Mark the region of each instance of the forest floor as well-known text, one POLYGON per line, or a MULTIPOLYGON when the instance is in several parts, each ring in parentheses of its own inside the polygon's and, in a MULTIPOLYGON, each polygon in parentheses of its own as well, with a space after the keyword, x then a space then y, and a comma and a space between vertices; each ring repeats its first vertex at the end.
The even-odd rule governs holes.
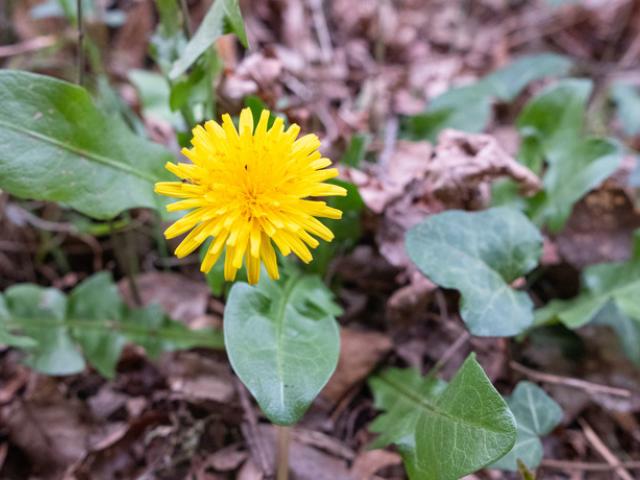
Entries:
MULTIPOLYGON (((341 354, 338 370, 292 434, 291 475, 300 480, 405 479, 401 456, 392 449, 368 450, 375 435, 367 428, 378 414, 366 378, 385 367, 415 367, 424 374, 437 364, 442 378, 449 379, 472 350, 500 393, 508 394, 522 378, 539 383, 563 407, 563 423, 543 439, 545 455, 537 473, 540 479, 638 479, 640 455, 640 369, 626 358, 610 329, 591 326, 574 331, 558 327, 540 328, 523 339, 471 337, 458 313, 459 294, 437 288, 410 266, 403 249, 404 232, 427 215, 454 208, 475 210, 488 206, 490 180, 505 173, 479 160, 470 174, 443 165, 439 197, 424 200, 424 160, 445 147, 432 142, 401 139, 402 118, 422 112, 429 100, 456 86, 471 84, 524 54, 552 51, 572 58, 580 75, 596 82, 588 122, 593 129, 621 130, 620 124, 602 125, 597 108, 608 108, 604 92, 619 78, 640 86, 640 3, 629 0, 570 2, 499 0, 455 1, 249 0, 240 2, 251 47, 245 52, 232 36, 217 42, 225 66, 217 87, 218 112, 238 112, 247 96, 254 95, 309 131, 319 132, 323 154, 339 161, 355 134, 368 139, 362 169, 341 167, 341 176, 357 184, 365 204, 359 242, 331 262, 326 277, 335 281, 341 307, 341 354)), ((91 369, 67 377, 48 377, 23 366, 19 351, 0 348, 0 477, 10 479, 265 479, 273 476, 274 431, 233 373, 223 351, 203 349, 166 353, 156 360, 149 359, 140 347, 127 346, 110 381, 91 369)), ((213 296, 199 271, 197 254, 182 261, 171 257, 158 242, 154 216, 145 210, 133 210, 123 227, 93 235, 78 234, 76 219, 60 206, 42 202, 25 202, 0 193, 0 290, 24 281, 69 290, 96 271, 112 271, 126 300, 135 303, 126 275, 133 264, 141 302, 161 304, 170 316, 192 327, 221 326, 225 299, 213 296)), ((640 224, 634 191, 627 184, 633 164, 624 163, 622 169, 577 204, 564 231, 546 236, 543 259, 526 287, 538 307, 555 298, 570 298, 580 290, 580 271, 587 265, 630 258, 632 233, 640 224)), ((173 127, 161 116, 145 113, 128 72, 151 68, 147 49, 158 20, 151 0, 107 1, 109 9, 127 13, 121 26, 89 21, 88 32, 101 49, 104 72, 126 103, 141 116, 147 135, 178 153, 173 127)), ((13 39, 0 47, 0 65, 69 78, 74 76, 74 29, 63 18, 33 18, 32 9, 42 1, 17 1, 3 22, 13 39)), ((510 103, 493 103, 487 132, 509 156, 517 155, 519 138, 514 119, 527 99, 546 84, 537 80, 510 103)), ((207 1, 190 0, 191 24, 196 27, 208 7, 207 1)), ((521 478, 516 474, 486 469, 467 478, 521 478)), ((640 147, 640 138, 621 135, 630 147, 640 147)))

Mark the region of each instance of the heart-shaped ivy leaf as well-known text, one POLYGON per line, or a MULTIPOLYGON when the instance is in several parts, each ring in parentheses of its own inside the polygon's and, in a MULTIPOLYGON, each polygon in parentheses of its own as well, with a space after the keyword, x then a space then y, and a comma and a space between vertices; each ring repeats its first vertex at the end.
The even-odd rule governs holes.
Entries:
POLYGON ((410 478, 424 480, 454 480, 494 462, 511 450, 516 439, 516 427, 514 418, 504 400, 495 389, 472 354, 464 363, 449 384, 429 377, 421 378, 417 371, 392 369, 370 379, 370 385, 374 394, 376 407, 385 411, 370 427, 372 431, 382 433, 375 445, 395 443, 401 452, 410 478))
POLYGON ((532 303, 527 294, 513 289, 509 284, 536 267, 542 248, 542 237, 534 225, 520 212, 506 208, 494 208, 480 212, 450 211, 431 216, 408 232, 406 239, 406 247, 409 257, 427 277, 440 286, 459 290, 461 294, 461 316, 473 334, 480 336, 514 336, 527 329, 533 322, 532 303))
POLYGON ((534 469, 539 465, 543 455, 543 447, 539 437, 549 434, 562 420, 563 413, 561 407, 538 386, 530 382, 522 381, 515 388, 512 395, 506 399, 509 406, 516 419, 517 427, 517 440, 512 450, 505 456, 493 464, 492 468, 515 471, 519 469, 518 460, 522 461, 527 467, 534 469))

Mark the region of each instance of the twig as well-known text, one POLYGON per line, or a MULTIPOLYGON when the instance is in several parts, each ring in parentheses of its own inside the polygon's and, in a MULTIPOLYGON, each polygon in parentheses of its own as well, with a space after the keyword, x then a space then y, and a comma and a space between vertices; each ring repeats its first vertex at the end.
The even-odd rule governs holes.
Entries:
POLYGON ((539 372, 512 361, 509 364, 512 369, 529 377, 542 382, 562 385, 583 390, 592 393, 601 393, 620 397, 629 398, 633 396, 632 392, 626 389, 609 386, 569 377, 565 377, 539 372))
POLYGON ((84 44, 83 46, 85 32, 84 29, 84 24, 82 4, 82 0, 76 0, 77 26, 77 43, 78 41, 77 50, 78 48, 77 57, 77 82, 79 85, 83 85, 84 65, 84 44))
POLYGON ((435 376, 446 364, 459 349, 469 340, 470 336, 469 332, 465 330, 461 336, 457 338, 453 344, 451 344, 439 359, 429 373, 430 376, 435 376))
POLYGON ((631 470, 640 470, 640 461, 622 462, 615 465, 611 465, 607 463, 596 463, 573 461, 569 461, 550 459, 543 459, 540 465, 540 468, 545 468, 549 469, 573 471, 609 471, 619 467, 625 468, 631 470))
POLYGON ((242 432, 254 460, 265 476, 270 478, 273 477, 273 469, 269 459, 266 448, 262 445, 263 436, 259 434, 257 418, 249 400, 246 389, 242 383, 236 379, 235 382, 237 391, 240 399, 240 403, 245 415, 246 423, 242 425, 242 432))
POLYGON ((382 169, 386 169, 391 157, 394 153, 399 125, 398 117, 390 117, 385 125, 384 140, 384 144, 382 152, 380 153, 378 162, 382 169))
POLYGON ((617 475, 624 480, 633 480, 629 472, 624 469, 624 467, 620 466, 620 462, 616 456, 611 451, 587 422, 583 419, 579 417, 578 421, 587 439, 592 446, 606 461, 610 466, 614 467, 617 475))
POLYGON ((333 56, 333 50, 329 31, 323 9, 321 0, 310 0, 310 4, 312 11, 312 15, 314 26, 318 37, 323 63, 329 63, 333 56))
MULTIPOLYGON (((81 232, 75 225, 68 223, 50 221, 39 217, 25 209, 14 204, 11 204, 6 207, 6 211, 9 216, 19 218, 25 221, 36 228, 40 230, 51 232, 65 233, 73 236, 77 238, 87 245, 88 245, 94 254, 94 259, 93 266, 96 271, 102 270, 102 248, 97 240, 92 236, 81 232)), ((0 242, 0 249, 7 243, 0 242)))
POLYGON ((578 421, 587 439, 592 446, 605 460, 609 465, 614 466, 616 474, 623 480, 633 480, 633 478, 630 474, 624 467, 620 466, 620 462, 617 458, 600 438, 587 422, 583 419, 579 417, 578 421))
POLYGON ((109 221, 108 223, 114 251, 116 258, 120 267, 125 274, 127 279, 129 288, 133 302, 138 306, 142 306, 142 300, 135 276, 135 270, 137 270, 135 263, 135 256, 130 238, 129 239, 128 235, 123 246, 119 240, 118 235, 115 229, 113 221, 109 221))
POLYGON ((0 46, 0 58, 6 58, 38 50, 52 46, 57 41, 57 37, 54 35, 46 35, 33 38, 19 43, 8 45, 0 46))

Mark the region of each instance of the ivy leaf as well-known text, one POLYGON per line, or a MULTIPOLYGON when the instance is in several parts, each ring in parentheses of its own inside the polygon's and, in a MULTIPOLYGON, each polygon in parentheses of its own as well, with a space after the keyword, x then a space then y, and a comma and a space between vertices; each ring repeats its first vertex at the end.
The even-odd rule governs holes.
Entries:
POLYGON ((256 399, 265 414, 274 424, 289 425, 296 423, 329 379, 336 367, 338 359, 340 338, 335 316, 341 313, 341 309, 333 302, 332 295, 317 276, 293 274, 286 281, 274 282, 264 276, 257 286, 252 287, 245 283, 236 283, 232 288, 225 307, 224 320, 225 345, 230 362, 235 372, 256 399))
POLYGON ((516 427, 514 419, 506 403, 491 384, 485 373, 475 359, 475 355, 471 354, 448 385, 444 382, 428 377, 422 379, 416 371, 389 370, 369 380, 374 395, 376 407, 385 411, 369 428, 383 434, 375 444, 395 443, 402 455, 410 478, 424 480, 453 480, 482 468, 498 459, 511 450, 516 439, 516 427))
POLYGON ((67 306, 67 300, 63 293, 53 288, 44 288, 31 284, 20 284, 8 288, 5 292, 5 297, 9 313, 9 321, 15 321, 19 323, 23 333, 37 342, 37 347, 28 348, 29 355, 25 363, 36 370, 49 375, 64 375, 77 373, 83 370, 85 366, 84 359, 75 345, 71 336, 69 327, 64 323, 67 306))
POLYGON ((590 190, 594 188, 615 171, 622 160, 622 149, 618 143, 608 139, 582 136, 583 122, 587 103, 593 85, 590 80, 566 79, 546 89, 527 104, 518 119, 518 126, 526 149, 522 151, 520 157, 524 164, 533 167, 538 173, 546 160, 547 166, 543 181, 544 190, 528 201, 528 213, 538 225, 546 224, 551 231, 556 232, 562 228, 570 214, 574 204, 590 190))
POLYGON ((174 63, 169 75, 172 80, 174 80, 184 73, 220 36, 229 33, 234 33, 245 47, 248 47, 248 42, 243 21, 241 12, 238 4, 238 0, 215 0, 207 13, 198 29, 186 46, 179 59, 174 63))
POLYGON ((491 118, 491 98, 484 84, 479 83, 469 86, 461 87, 450 90, 432 100, 426 112, 408 117, 405 124, 405 130, 411 140, 421 140, 425 139, 434 142, 441 131, 448 128, 474 133, 483 131, 491 118))
POLYGON ((159 306, 152 305, 143 309, 129 309, 123 303, 109 273, 101 272, 89 278, 77 286, 68 297, 58 290, 29 284, 22 284, 11 287, 5 292, 7 310, 5 316, 0 312, 0 332, 21 331, 33 342, 26 345, 12 345, 22 347, 30 354, 26 362, 36 370, 52 375, 65 375, 82 371, 85 366, 83 357, 102 374, 107 377, 115 376, 115 368, 123 347, 127 343, 135 343, 144 347, 149 356, 153 357, 164 351, 200 346, 214 348, 222 348, 222 337, 217 331, 192 331, 182 324, 168 319, 159 306))
POLYGON ((601 310, 610 302, 617 306, 621 314, 640 320, 640 312, 636 301, 640 292, 640 259, 635 259, 627 262, 617 262, 592 265, 584 270, 582 276, 582 291, 576 298, 569 300, 556 300, 550 303, 543 309, 539 310, 537 323, 545 323, 555 317, 568 327, 573 329, 578 328, 592 321, 601 310))
POLYGON ((619 340, 625 355, 634 363, 640 366, 640 319, 636 314, 633 318, 621 312, 620 308, 615 304, 610 302, 594 317, 593 324, 607 326, 613 329, 619 340))
POLYGON ((0 71, 0 188, 18 197, 61 202, 89 216, 99 219, 108 219, 127 209, 138 207, 158 208, 158 200, 153 191, 153 183, 168 177, 163 168, 165 162, 174 159, 168 151, 133 134, 120 118, 105 115, 95 107, 89 95, 83 88, 49 77, 18 71, 0 71))
POLYGON ((28 337, 11 334, 7 328, 7 324, 10 319, 10 315, 8 311, 4 297, 0 294, 0 345, 4 345, 22 348, 31 348, 36 346, 37 342, 33 339, 28 337))
POLYGON ((86 356, 100 373, 109 378, 115 376, 115 367, 125 344, 127 340, 120 332, 102 328, 94 328, 93 322, 99 327, 101 323, 110 323, 122 318, 123 306, 118 291, 109 274, 103 272, 93 276, 78 285, 69 296, 69 305, 67 316, 70 320, 76 320, 80 323, 72 328, 73 333, 86 356))
POLYGON ((542 54, 523 56, 505 67, 494 72, 474 84, 450 90, 432 100, 426 112, 406 118, 405 130, 409 137, 415 140, 424 139, 435 141, 440 131, 447 127, 472 133, 484 131, 491 118, 492 105, 495 98, 508 103, 516 98, 525 87, 532 82, 546 77, 567 75, 573 64, 567 57, 549 53, 542 54))
POLYGON ((430 217, 410 230, 406 237, 406 249, 410 258, 427 277, 440 286, 459 290, 461 294, 460 313, 472 334, 482 336, 511 336, 519 334, 533 323, 532 303, 526 293, 514 290, 509 284, 535 267, 542 250, 542 237, 536 228, 518 211, 506 208, 493 208, 482 212, 447 211, 430 217))
POLYGON ((563 413, 561 407, 538 386, 528 381, 520 381, 516 387, 512 395, 506 399, 508 405, 515 417, 517 426, 517 440, 512 450, 505 456, 493 464, 491 468, 515 471, 519 470, 518 460, 522 461, 527 467, 534 469, 540 464, 543 456, 543 447, 539 437, 549 434, 562 421, 563 413))
POLYGON ((617 333, 626 354, 631 360, 640 366, 640 308, 637 301, 640 295, 640 257, 636 256, 627 262, 616 262, 593 265, 585 269, 582 274, 582 290, 578 296, 570 300, 554 300, 536 312, 536 324, 545 324, 557 319, 568 327, 574 329, 590 323, 610 326, 617 333))
POLYGON ((572 60, 568 57, 552 53, 539 53, 541 54, 526 55, 521 57, 504 67, 485 77, 482 82, 487 85, 487 89, 495 96, 504 102, 511 102, 519 95, 521 91, 531 83, 538 80, 550 77, 555 77, 567 75, 573 66, 572 60))

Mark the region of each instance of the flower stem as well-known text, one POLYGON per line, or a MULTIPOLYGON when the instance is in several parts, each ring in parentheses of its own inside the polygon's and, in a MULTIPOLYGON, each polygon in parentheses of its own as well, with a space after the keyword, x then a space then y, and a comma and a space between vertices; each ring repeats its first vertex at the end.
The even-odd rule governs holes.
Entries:
POLYGON ((277 433, 277 456, 276 460, 277 466, 277 480, 288 480, 289 468, 289 457, 290 435, 290 427, 277 425, 276 427, 277 433))

